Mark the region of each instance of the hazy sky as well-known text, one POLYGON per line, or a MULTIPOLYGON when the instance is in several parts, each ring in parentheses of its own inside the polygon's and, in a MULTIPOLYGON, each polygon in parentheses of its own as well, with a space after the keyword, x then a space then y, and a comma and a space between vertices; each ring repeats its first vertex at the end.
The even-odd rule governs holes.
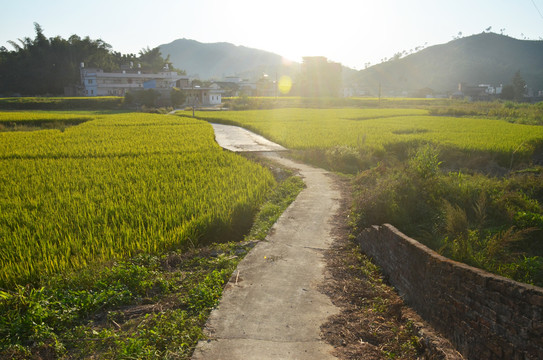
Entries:
POLYGON ((0 0, 0 45, 12 50, 8 40, 35 36, 33 22, 40 23, 47 37, 59 36, 66 38, 73 34, 104 40, 122 53, 136 53, 148 46, 152 48, 179 38, 186 38, 204 42, 227 42, 277 53, 290 60, 301 61, 301 57, 321 55, 350 67, 362 69, 366 62, 375 63, 400 51, 413 49, 418 46, 446 43, 460 32, 465 36, 480 33, 490 26, 495 33, 503 33, 516 38, 543 39, 543 0, 370 0, 307 0, 281 0, 269 1, 247 0, 99 0, 86 1, 70 0, 0 0))

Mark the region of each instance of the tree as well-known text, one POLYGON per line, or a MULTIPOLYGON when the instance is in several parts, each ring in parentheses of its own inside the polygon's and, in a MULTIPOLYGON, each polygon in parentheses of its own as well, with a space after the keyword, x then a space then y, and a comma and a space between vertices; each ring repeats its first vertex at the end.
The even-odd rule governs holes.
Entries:
POLYGON ((161 96, 159 92, 153 89, 147 89, 145 90, 139 90, 128 92, 125 96, 125 103, 133 105, 143 105, 147 107, 155 107, 158 100, 161 96))
POLYGON ((501 96, 502 99, 507 100, 514 100, 515 96, 514 88, 513 85, 509 85, 511 84, 503 86, 501 96))
POLYGON ((390 58, 389 61, 396 61, 400 59, 402 57, 403 53, 402 52, 398 52, 394 54, 393 57, 390 58))
POLYGON ((521 77, 520 71, 517 71, 514 76, 512 81, 513 85, 514 93, 514 99, 517 101, 522 101, 526 92, 526 84, 525 80, 521 77))
POLYGON ((36 34, 34 39, 29 38, 19 39, 19 43, 9 41, 14 50, 1 49, 0 60, 0 92, 7 94, 12 93, 18 93, 26 95, 63 94, 65 86, 76 85, 80 81, 79 66, 83 61, 87 67, 99 67, 107 71, 119 67, 121 58, 110 51, 111 46, 101 40, 92 40, 88 37, 82 39, 78 35, 73 35, 67 40, 59 36, 48 39, 44 34, 43 28, 36 22, 34 25, 36 34))
POLYGON ((168 68, 173 70, 169 59, 169 54, 166 59, 163 58, 159 47, 151 49, 148 47, 140 50, 138 60, 141 62, 143 70, 155 73, 163 70, 167 66, 168 68))
POLYGON ((185 102, 186 98, 186 94, 181 90, 177 88, 173 88, 170 93, 170 98, 172 106, 176 107, 177 105, 181 105, 185 102))
POLYGON ((169 58, 162 59, 159 48, 151 49, 142 49, 138 57, 133 54, 124 55, 118 52, 112 51, 111 45, 100 39, 92 40, 88 36, 83 38, 75 34, 66 39, 59 36, 52 38, 47 38, 42 27, 38 23, 34 23, 35 35, 34 39, 27 37, 13 41, 7 41, 15 50, 9 51, 4 47, 0 47, 0 93, 7 95, 17 93, 24 95, 64 94, 64 87, 79 84, 80 80, 80 64, 84 63, 87 68, 98 68, 108 72, 120 70, 121 65, 139 61, 146 67, 144 71, 155 72, 161 71, 166 65, 173 70, 169 58))

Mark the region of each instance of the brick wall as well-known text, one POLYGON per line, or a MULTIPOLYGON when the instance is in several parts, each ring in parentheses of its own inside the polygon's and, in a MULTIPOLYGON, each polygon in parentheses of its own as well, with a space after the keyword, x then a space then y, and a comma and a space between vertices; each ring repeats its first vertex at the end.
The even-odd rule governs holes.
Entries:
POLYGON ((469 359, 543 359, 543 288, 522 284, 448 259, 403 234, 391 225, 386 224, 382 226, 373 226, 361 232, 357 239, 363 251, 372 258, 381 268, 406 302, 454 344, 463 356, 469 359))

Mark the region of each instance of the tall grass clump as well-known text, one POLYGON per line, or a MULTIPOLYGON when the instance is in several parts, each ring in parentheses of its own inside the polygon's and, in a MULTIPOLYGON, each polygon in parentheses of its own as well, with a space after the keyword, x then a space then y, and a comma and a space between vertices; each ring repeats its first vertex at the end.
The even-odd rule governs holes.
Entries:
POLYGON ((439 153, 430 146, 423 146, 410 155, 407 162, 396 164, 381 164, 362 172, 356 177, 355 208, 357 228, 364 228, 373 224, 391 223, 409 235, 423 242, 435 250, 451 258, 516 280, 541 286, 543 282, 543 244, 541 240, 543 229, 543 170, 539 167, 527 172, 518 172, 504 178, 495 178, 480 174, 466 174, 459 172, 445 172, 440 169, 439 153))

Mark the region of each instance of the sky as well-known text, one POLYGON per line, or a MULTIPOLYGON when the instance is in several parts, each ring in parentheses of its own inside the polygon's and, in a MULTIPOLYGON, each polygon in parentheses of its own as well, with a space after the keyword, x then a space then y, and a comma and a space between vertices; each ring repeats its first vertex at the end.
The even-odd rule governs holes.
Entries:
POLYGON ((66 39, 75 34, 93 39, 101 39, 111 45, 114 51, 137 54, 142 48, 153 48, 180 38, 186 38, 205 43, 224 42, 273 52, 291 60, 301 62, 303 56, 321 56, 358 70, 369 64, 375 64, 400 52, 449 42, 461 32, 463 37, 480 33, 491 27, 490 31, 521 39, 543 40, 543 0, 371 0, 308 0, 107 0, 82 1, 78 0, 0 0, 0 45, 12 50, 9 40, 35 37, 34 22, 40 24, 46 37, 60 36, 66 39))

